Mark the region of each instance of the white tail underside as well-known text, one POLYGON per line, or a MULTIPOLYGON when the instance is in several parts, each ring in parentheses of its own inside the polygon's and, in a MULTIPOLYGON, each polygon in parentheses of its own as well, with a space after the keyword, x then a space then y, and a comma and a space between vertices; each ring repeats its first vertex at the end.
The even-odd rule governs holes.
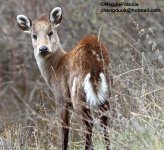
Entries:
POLYGON ((92 84, 90 81, 91 75, 92 74, 88 73, 85 78, 84 81, 83 85, 84 89, 84 91, 86 94, 86 102, 91 106, 97 106, 104 103, 107 99, 108 87, 106 79, 104 74, 102 73, 99 74, 100 78, 101 79, 99 85, 100 83, 99 88, 97 94, 94 92, 92 84))

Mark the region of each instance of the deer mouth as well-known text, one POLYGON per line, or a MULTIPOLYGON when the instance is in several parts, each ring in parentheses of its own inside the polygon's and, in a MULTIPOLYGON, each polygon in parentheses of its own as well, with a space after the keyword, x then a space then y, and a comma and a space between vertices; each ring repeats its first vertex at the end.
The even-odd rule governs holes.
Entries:
POLYGON ((47 56, 47 55, 51 53, 48 51, 40 51, 40 55, 43 57, 47 56))

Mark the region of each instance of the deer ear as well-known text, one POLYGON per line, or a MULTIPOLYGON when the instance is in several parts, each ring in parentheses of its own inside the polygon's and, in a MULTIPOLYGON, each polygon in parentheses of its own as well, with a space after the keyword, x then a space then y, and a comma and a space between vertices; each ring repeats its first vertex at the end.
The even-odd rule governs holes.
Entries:
POLYGON ((49 17, 52 22, 53 22, 55 27, 58 27, 59 26, 62 19, 62 9, 59 7, 55 7, 51 12, 49 17))
POLYGON ((18 25, 20 28, 22 30, 27 33, 31 33, 31 30, 32 22, 29 18, 24 15, 19 15, 16 17, 18 25))

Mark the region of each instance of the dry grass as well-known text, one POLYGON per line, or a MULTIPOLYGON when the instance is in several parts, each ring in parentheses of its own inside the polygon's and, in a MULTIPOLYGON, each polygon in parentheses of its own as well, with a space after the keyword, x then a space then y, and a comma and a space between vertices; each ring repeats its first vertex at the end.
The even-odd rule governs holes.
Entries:
MULTIPOLYGON (((72 1, 61 1, 55 2, 50 0, 46 3, 44 9, 42 6, 45 1, 25 1, 15 0, 11 1, 7 0, 0 5, 0 10, 1 14, 0 19, 0 30, 1 34, 0 44, 3 48, 1 52, 0 69, 0 150, 57 150, 61 149, 60 134, 60 119, 58 115, 57 105, 52 94, 47 87, 40 74, 33 57, 33 53, 30 39, 19 31, 15 22, 15 16, 20 13, 26 14, 33 19, 44 11, 49 12, 55 6, 59 4, 64 7, 64 19, 59 30, 63 47, 67 50, 72 48, 78 40, 87 35, 92 34, 98 34, 100 39, 104 41, 108 48, 110 53, 111 61, 112 73, 114 77, 114 86, 112 89, 112 97, 110 98, 111 108, 109 115, 109 128, 112 150, 164 150, 164 59, 163 28, 164 24, 162 19, 163 13, 155 14, 126 14, 122 13, 116 14, 99 14, 100 7, 98 1, 94 3, 86 0, 78 2, 72 1), (84 14, 81 16, 81 11, 84 14), (87 9, 88 7, 94 9, 87 9)), ((74 150, 84 149, 84 129, 81 125, 80 120, 77 120, 78 116, 71 110, 71 129, 69 141, 69 149, 74 150)), ((94 133, 93 137, 96 150, 104 150, 104 143, 101 132, 101 128, 95 123, 94 133)), ((155 0, 152 0, 153 5, 157 4, 155 0)))

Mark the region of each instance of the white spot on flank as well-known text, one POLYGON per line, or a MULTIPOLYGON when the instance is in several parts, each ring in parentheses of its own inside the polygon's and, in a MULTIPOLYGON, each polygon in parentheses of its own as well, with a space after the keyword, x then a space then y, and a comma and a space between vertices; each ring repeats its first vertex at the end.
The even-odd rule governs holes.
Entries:
POLYGON ((101 61, 99 55, 97 53, 96 58, 98 61, 101 61))
POLYGON ((93 49, 92 51, 93 55, 96 55, 96 53, 93 49))
POLYGON ((99 54, 95 54, 97 53, 92 49, 92 53, 95 57, 96 56, 97 61, 101 61, 100 56, 99 58, 99 54))
POLYGON ((84 81, 84 90, 86 94, 86 102, 91 106, 96 106, 102 104, 106 101, 107 97, 108 87, 106 79, 104 74, 103 73, 99 73, 101 74, 99 75, 101 80, 99 84, 100 84, 99 87, 98 92, 97 90, 97 94, 95 93, 93 89, 92 84, 90 81, 91 75, 92 74, 88 73, 85 78, 84 81))

